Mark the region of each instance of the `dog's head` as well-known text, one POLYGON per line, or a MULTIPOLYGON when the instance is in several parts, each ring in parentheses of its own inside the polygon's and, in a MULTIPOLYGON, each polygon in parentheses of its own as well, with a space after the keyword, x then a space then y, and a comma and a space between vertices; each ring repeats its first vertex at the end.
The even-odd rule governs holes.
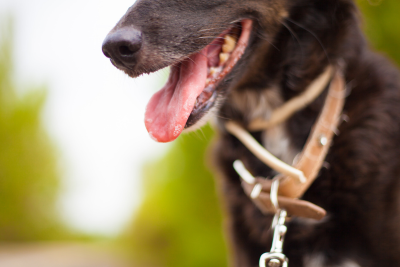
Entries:
POLYGON ((150 73, 171 65, 170 76, 165 86, 153 96, 148 104, 145 116, 145 125, 151 137, 160 142, 168 142, 177 138, 184 129, 194 128, 203 122, 209 113, 215 111, 235 84, 256 64, 260 54, 254 51, 264 51, 282 27, 282 22, 288 15, 289 3, 295 1, 283 0, 137 0, 108 35, 103 44, 103 51, 115 66, 130 76, 135 77, 145 73, 150 73))

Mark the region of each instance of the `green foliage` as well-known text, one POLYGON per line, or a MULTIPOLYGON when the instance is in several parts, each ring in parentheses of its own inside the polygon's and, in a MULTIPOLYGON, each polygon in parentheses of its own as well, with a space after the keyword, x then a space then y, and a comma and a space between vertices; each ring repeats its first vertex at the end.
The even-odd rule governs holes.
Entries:
POLYGON ((385 53, 400 65, 400 21, 399 17, 400 5, 400 1, 396 0, 357 0, 358 5, 362 11, 364 24, 364 30, 372 46, 376 49, 385 53))
POLYGON ((197 267, 220 267, 227 266, 226 257, 226 245, 223 238, 222 229, 222 218, 215 189, 213 177, 205 165, 204 160, 206 156, 206 147, 212 135, 211 127, 204 127, 202 135, 191 134, 180 137, 174 144, 171 150, 160 160, 146 166, 144 180, 146 196, 130 232, 125 236, 127 242, 133 242, 133 247, 130 247, 134 254, 135 266, 197 267))
POLYGON ((16 88, 13 81, 12 50, 12 23, 6 23, 5 23, 0 34, 0 241, 12 241, 43 240, 58 237, 61 228, 56 218, 55 206, 59 183, 56 162, 53 147, 46 134, 40 121, 41 111, 45 98, 44 90, 34 90, 20 98, 16 93, 16 88))

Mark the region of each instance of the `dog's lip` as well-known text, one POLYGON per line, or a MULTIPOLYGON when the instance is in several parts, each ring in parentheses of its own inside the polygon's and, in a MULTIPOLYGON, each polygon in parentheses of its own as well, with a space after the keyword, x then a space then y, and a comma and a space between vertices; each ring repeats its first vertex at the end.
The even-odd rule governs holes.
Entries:
MULTIPOLYGON (((242 27, 240 37, 232 54, 228 60, 224 68, 218 76, 213 82, 214 89, 210 98, 198 109, 194 108, 191 113, 185 125, 185 130, 193 126, 214 106, 217 99, 218 92, 217 88, 220 82, 224 79, 227 74, 231 72, 233 68, 241 57, 247 48, 250 35, 252 28, 252 21, 249 19, 245 19, 241 21, 242 27)), ((231 29, 225 31, 220 35, 225 35, 229 33, 231 29)))
POLYGON ((116 59, 110 59, 110 61, 116 68, 121 70, 125 72, 130 76, 133 76, 132 73, 133 70, 129 67, 127 66, 122 62, 116 59))
MULTIPOLYGON (((217 86, 234 67, 243 54, 248 44, 252 27, 252 20, 245 19, 240 22, 241 26, 241 32, 239 36, 239 40, 232 45, 229 37, 224 38, 224 42, 219 42, 221 36, 217 37, 208 45, 198 52, 191 55, 187 58, 177 64, 173 65, 169 79, 162 89, 157 92, 150 100, 147 106, 145 116, 145 125, 151 137, 158 142, 169 142, 175 140, 185 128, 192 126, 206 114, 214 105, 217 98, 217 86), (211 49, 213 44, 219 44, 220 50, 211 49)), ((228 30, 227 35, 231 32, 228 30)))

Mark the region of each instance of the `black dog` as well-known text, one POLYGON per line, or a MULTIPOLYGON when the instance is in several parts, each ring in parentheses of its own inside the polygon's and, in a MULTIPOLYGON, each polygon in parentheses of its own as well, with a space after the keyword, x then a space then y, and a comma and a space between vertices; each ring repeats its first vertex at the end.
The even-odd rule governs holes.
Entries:
MULTIPOLYGON (((290 260, 290 267, 355 266, 371 267, 400 266, 400 159, 400 81, 398 73, 385 59, 369 51, 359 27, 357 8, 351 0, 138 0, 108 35, 103 45, 104 54, 109 57, 114 65, 132 77, 155 71, 167 66, 172 66, 169 81, 150 101, 146 111, 146 126, 152 138, 160 142, 171 142, 185 129, 195 129, 211 115, 216 115, 220 131, 216 153, 218 166, 224 175, 223 190, 230 216, 230 225, 236 266, 245 267, 257 266, 260 255, 269 249, 271 242, 270 226, 271 216, 265 216, 258 210, 244 193, 238 176, 232 168, 233 161, 240 158, 255 176, 272 177, 274 172, 258 160, 234 137, 226 132, 223 125, 226 120, 234 120, 245 126, 256 117, 268 117, 273 109, 302 92, 329 65, 342 67, 349 91, 344 108, 349 120, 339 125, 340 134, 335 137, 326 159, 331 167, 321 169, 317 179, 302 198, 325 208, 329 215, 321 222, 294 218, 289 222, 284 252, 290 260)), ((303 146, 324 102, 325 93, 284 123, 264 132, 252 132, 254 137, 284 162, 290 163, 303 146)))

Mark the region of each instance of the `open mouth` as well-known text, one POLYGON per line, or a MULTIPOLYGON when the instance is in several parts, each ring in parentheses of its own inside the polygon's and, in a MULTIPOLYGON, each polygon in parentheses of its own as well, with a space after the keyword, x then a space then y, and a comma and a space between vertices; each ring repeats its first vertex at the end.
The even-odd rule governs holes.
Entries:
POLYGON ((203 49, 171 67, 169 79, 162 89, 152 96, 147 106, 145 116, 145 125, 151 137, 158 142, 169 142, 175 140, 185 128, 189 127, 199 120, 202 116, 214 106, 217 96, 217 86, 223 79, 234 67, 243 54, 248 44, 252 26, 252 20, 245 19, 240 22, 240 27, 234 27, 225 31, 212 42, 203 49))

